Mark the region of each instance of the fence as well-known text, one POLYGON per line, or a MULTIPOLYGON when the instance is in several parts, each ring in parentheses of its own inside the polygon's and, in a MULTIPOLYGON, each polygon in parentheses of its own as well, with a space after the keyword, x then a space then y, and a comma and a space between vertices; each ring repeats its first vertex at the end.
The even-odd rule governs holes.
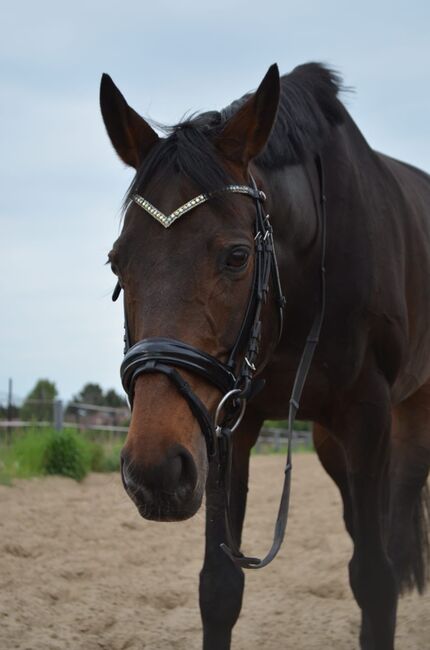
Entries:
MULTIPOLYGON (((59 431, 65 427, 76 427, 86 429, 102 428, 104 429, 115 428, 126 431, 130 413, 129 407, 115 407, 77 402, 69 402, 65 405, 62 400, 49 400, 36 399, 26 400, 25 405, 33 407, 33 412, 30 419, 26 421, 22 418, 16 417, 7 417, 7 419, 0 419, 0 427, 9 428, 32 426, 52 426, 59 431)), ((19 412, 19 408, 14 407, 15 411, 19 412)))
MULTIPOLYGON (((82 432, 88 431, 109 433, 113 437, 122 437, 127 433, 130 410, 126 407, 111 407, 75 402, 70 402, 65 406, 62 400, 46 401, 38 400, 38 403, 51 404, 52 416, 51 420, 36 421, 38 420, 27 421, 16 419, 0 420, 0 432, 2 431, 6 434, 2 436, 7 443, 13 430, 24 430, 29 427, 54 427, 57 431, 66 428, 75 428, 82 432)), ((256 453, 273 452, 280 452, 286 445, 287 441, 286 434, 286 427, 263 426, 255 448, 256 453)), ((293 431, 293 446, 312 450, 312 434, 310 430, 293 431)))

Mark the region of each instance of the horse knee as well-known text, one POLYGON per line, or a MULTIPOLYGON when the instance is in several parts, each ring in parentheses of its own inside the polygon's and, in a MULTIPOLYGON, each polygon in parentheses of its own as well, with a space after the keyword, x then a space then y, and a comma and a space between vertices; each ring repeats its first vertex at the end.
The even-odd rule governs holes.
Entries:
POLYGON ((204 624, 208 626, 220 626, 232 629, 239 616, 242 604, 244 585, 244 575, 243 571, 234 566, 227 557, 225 560, 232 566, 216 567, 208 567, 204 566, 200 574, 199 597, 201 615, 204 624))

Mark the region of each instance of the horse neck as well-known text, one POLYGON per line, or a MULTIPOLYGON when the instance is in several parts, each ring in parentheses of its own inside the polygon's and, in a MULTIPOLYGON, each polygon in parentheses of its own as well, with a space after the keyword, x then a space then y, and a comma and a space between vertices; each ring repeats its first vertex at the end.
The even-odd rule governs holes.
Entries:
POLYGON ((320 298, 321 232, 320 207, 321 186, 316 165, 312 160, 307 166, 301 165, 290 166, 276 171, 270 170, 264 176, 260 175, 263 187, 268 197, 265 207, 269 212, 274 231, 274 240, 283 291, 287 299, 286 324, 284 332, 288 331, 289 340, 300 348, 304 331, 310 329, 320 298))
POLYGON ((298 260, 307 259, 319 250, 320 224, 319 212, 321 189, 316 163, 312 162, 306 165, 289 166, 279 170, 271 171, 264 176, 263 183, 268 197, 267 206, 274 229, 276 247, 280 257, 281 267, 296 264, 298 260))

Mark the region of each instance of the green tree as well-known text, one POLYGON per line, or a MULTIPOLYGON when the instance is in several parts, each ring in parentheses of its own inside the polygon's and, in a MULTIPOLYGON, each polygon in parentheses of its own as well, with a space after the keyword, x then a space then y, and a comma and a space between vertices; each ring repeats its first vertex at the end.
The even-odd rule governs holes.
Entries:
POLYGON ((114 407, 117 408, 127 406, 127 402, 125 398, 121 396, 113 389, 110 389, 105 392, 104 397, 104 402, 106 406, 114 407))
POLYGON ((39 379, 36 383, 34 387, 26 397, 21 410, 21 416, 23 420, 51 421, 53 417, 53 402, 57 396, 58 392, 55 384, 47 379, 39 379))
MULTIPOLYGON (((108 407, 114 409, 127 406, 127 401, 113 389, 109 389, 104 393, 99 384, 91 383, 87 383, 78 394, 72 397, 71 403, 69 403, 66 409, 66 417, 71 417, 83 427, 90 413, 93 412, 92 409, 86 409, 84 404, 95 406, 108 407), (82 407, 78 406, 82 403, 82 407)), ((110 415, 111 419, 111 424, 125 424, 118 420, 118 414, 113 410, 110 415)), ((106 414, 106 418, 109 418, 109 414, 106 414)))
POLYGON ((19 417, 20 411, 18 407, 16 405, 12 404, 10 408, 8 406, 2 405, 0 407, 0 420, 13 419, 18 419, 19 417))
POLYGON ((114 389, 110 389, 105 392, 102 389, 99 384, 91 383, 87 383, 78 394, 73 397, 71 401, 75 403, 89 404, 99 406, 106 406, 114 408, 122 407, 127 405, 126 399, 119 395, 114 389))
POLYGON ((93 383, 86 383, 80 392, 72 398, 72 402, 76 402, 80 403, 96 405, 101 406, 105 404, 104 396, 103 391, 99 384, 93 383))

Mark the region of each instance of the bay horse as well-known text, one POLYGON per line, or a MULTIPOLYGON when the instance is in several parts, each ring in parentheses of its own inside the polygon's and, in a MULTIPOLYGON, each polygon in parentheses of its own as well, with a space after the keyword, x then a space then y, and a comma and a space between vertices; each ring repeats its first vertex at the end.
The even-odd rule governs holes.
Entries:
POLYGON ((101 109, 108 135, 120 159, 137 171, 126 197, 123 228, 108 257, 124 294, 127 351, 135 346, 146 359, 126 385, 133 407, 128 436, 122 452, 122 480, 143 518, 163 521, 187 519, 197 512, 206 488, 206 549, 199 583, 204 650, 227 650, 241 607, 245 573, 219 548, 226 540, 225 501, 219 478, 219 449, 207 454, 215 411, 220 400, 223 373, 235 347, 233 374, 247 362, 260 382, 233 437, 229 524, 239 544, 245 511, 250 453, 265 419, 285 419, 289 409, 288 400, 305 341, 321 300, 321 249, 325 249, 325 316, 297 417, 314 421, 314 444, 321 463, 341 491, 345 525, 355 548, 349 566, 350 587, 361 610, 360 647, 364 650, 394 650, 397 596, 409 588, 424 590, 428 576, 428 493, 426 484, 430 462, 430 176, 419 170, 371 149, 338 97, 342 84, 337 74, 320 64, 308 63, 281 77, 273 64, 258 88, 222 110, 198 114, 165 131, 162 137, 129 105, 107 74, 101 81, 101 109), (278 342, 279 302, 272 280, 261 305, 261 335, 250 362, 241 336, 257 273, 259 232, 255 233, 256 206, 263 198, 273 228, 281 287, 286 297, 285 326, 278 342), (326 236, 322 227, 320 196, 326 211, 326 236))

